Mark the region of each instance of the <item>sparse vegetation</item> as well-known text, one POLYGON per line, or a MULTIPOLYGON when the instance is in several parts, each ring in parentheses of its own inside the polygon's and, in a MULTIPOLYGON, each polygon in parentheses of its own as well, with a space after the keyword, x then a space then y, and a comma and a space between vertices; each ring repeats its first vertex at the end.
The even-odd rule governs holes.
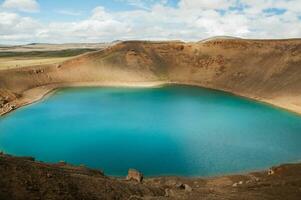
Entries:
POLYGON ((78 55, 93 51, 95 51, 98 49, 85 48, 83 49, 67 49, 63 50, 45 51, 30 51, 22 52, 12 51, 0 52, 0 70, 3 69, 17 68, 22 67, 39 65, 48 64, 53 64, 57 63, 62 62, 71 58, 78 55))
POLYGON ((70 57, 79 55, 88 52, 95 51, 98 49, 66 49, 66 50, 48 51, 41 51, 23 52, 0 52, 0 58, 13 57, 40 57, 44 58, 63 57, 70 57))

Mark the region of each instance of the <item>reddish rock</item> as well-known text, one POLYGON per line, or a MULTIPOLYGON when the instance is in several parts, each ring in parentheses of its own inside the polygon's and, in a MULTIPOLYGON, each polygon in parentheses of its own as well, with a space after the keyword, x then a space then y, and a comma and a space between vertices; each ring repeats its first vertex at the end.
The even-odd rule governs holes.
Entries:
POLYGON ((138 171, 134 169, 129 169, 128 174, 126 178, 128 180, 133 180, 139 182, 139 183, 142 182, 143 178, 143 174, 138 171))

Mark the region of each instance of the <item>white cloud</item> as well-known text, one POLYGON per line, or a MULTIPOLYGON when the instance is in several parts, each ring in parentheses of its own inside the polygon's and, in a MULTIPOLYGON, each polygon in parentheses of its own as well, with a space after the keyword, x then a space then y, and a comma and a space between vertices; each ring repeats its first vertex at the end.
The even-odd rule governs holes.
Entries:
POLYGON ((179 7, 183 9, 226 9, 228 8, 236 2, 235 0, 203 0, 199 1, 195 0, 181 0, 179 3, 179 7))
POLYGON ((16 43, 28 40, 34 39, 34 36, 37 30, 41 27, 39 23, 31 18, 27 17, 22 17, 19 15, 14 13, 6 12, 0 12, 0 41, 4 41, 5 42, 9 41, 13 43, 16 43))
POLYGON ((78 11, 70 10, 58 10, 54 12, 64 15, 74 16, 78 16, 82 15, 82 12, 78 11))
POLYGON ((91 11, 91 15, 88 19, 76 22, 65 23, 55 22, 49 24, 42 29, 41 28, 37 34, 38 38, 48 41, 57 42, 94 42, 107 41, 111 40, 116 37, 120 37, 123 35, 127 35, 129 28, 126 23, 116 20, 110 13, 106 12, 103 7, 97 7, 91 11))
POLYGON ((168 0, 116 0, 114 1, 120 2, 124 2, 128 4, 136 7, 141 9, 150 10, 151 5, 155 4, 159 4, 163 5, 167 4, 168 0))
POLYGON ((14 9, 21 11, 28 12, 35 12, 39 11, 39 5, 36 0, 5 0, 2 5, 3 8, 14 9))
POLYGON ((90 16, 82 20, 75 20, 72 22, 63 22, 55 21, 48 23, 44 23, 12 13, 0 13, 0 44, 4 41, 45 42, 95 42, 110 41, 118 39, 151 39, 155 40, 160 39, 164 40, 166 39, 199 40, 209 37, 219 35, 225 35, 249 38, 278 38, 301 37, 301 21, 299 18, 301 11, 299 0, 232 0, 197 1, 191 0, 181 0, 176 7, 167 6, 166 1, 151 0, 154 4, 148 4, 148 9, 137 8, 133 10, 114 12, 109 11, 102 7, 97 7, 91 11, 90 16), (285 12, 269 14, 264 11, 265 9, 285 9, 285 12))

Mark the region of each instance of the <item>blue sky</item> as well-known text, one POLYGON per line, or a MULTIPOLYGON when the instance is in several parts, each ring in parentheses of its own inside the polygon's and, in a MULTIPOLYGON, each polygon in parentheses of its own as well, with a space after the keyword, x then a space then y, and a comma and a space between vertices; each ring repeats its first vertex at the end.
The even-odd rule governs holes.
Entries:
POLYGON ((13 44, 36 42, 64 43, 71 42, 105 42, 119 39, 124 40, 138 39, 153 40, 171 40, 178 39, 186 41, 195 41, 214 36, 225 35, 248 38, 289 38, 301 36, 301 0, 88 0, 84 1, 80 0, 69 1, 65 0, 0 0, 0 43, 13 44))
MULTIPOLYGON (((88 0, 84 1, 80 0, 71 0, 73 1, 67 0, 43 0, 37 1, 39 5, 39 12, 27 12, 27 16, 38 17, 40 21, 49 22, 56 20, 59 21, 70 21, 87 18, 90 14, 91 10, 99 6, 103 6, 107 10, 111 12, 130 11, 141 9, 147 10, 153 5, 163 1, 157 0, 135 1, 136 0, 131 1, 123 0, 88 0)), ((170 0, 165 2, 164 1, 164 5, 172 7, 176 7, 179 1, 177 0, 170 0)), ((0 0, 1 4, 5 1, 4 0, 0 0)), ((11 10, 17 10, 12 8, 11 10)))

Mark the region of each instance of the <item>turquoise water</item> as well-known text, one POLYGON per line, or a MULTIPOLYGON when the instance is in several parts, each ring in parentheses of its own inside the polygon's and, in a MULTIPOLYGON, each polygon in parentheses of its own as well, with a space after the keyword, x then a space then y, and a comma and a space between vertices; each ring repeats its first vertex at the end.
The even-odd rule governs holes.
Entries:
POLYGON ((181 86, 169 86, 160 88, 76 88, 59 90, 53 95, 38 103, 27 106, 0 118, 0 149, 10 154, 32 156, 39 160, 50 162, 56 162, 62 160, 75 164, 84 164, 90 167, 102 169, 109 175, 125 175, 129 168, 136 168, 148 176, 163 175, 204 176, 233 173, 265 168, 285 162, 301 161, 301 117, 288 112, 221 92, 202 88, 181 86))

